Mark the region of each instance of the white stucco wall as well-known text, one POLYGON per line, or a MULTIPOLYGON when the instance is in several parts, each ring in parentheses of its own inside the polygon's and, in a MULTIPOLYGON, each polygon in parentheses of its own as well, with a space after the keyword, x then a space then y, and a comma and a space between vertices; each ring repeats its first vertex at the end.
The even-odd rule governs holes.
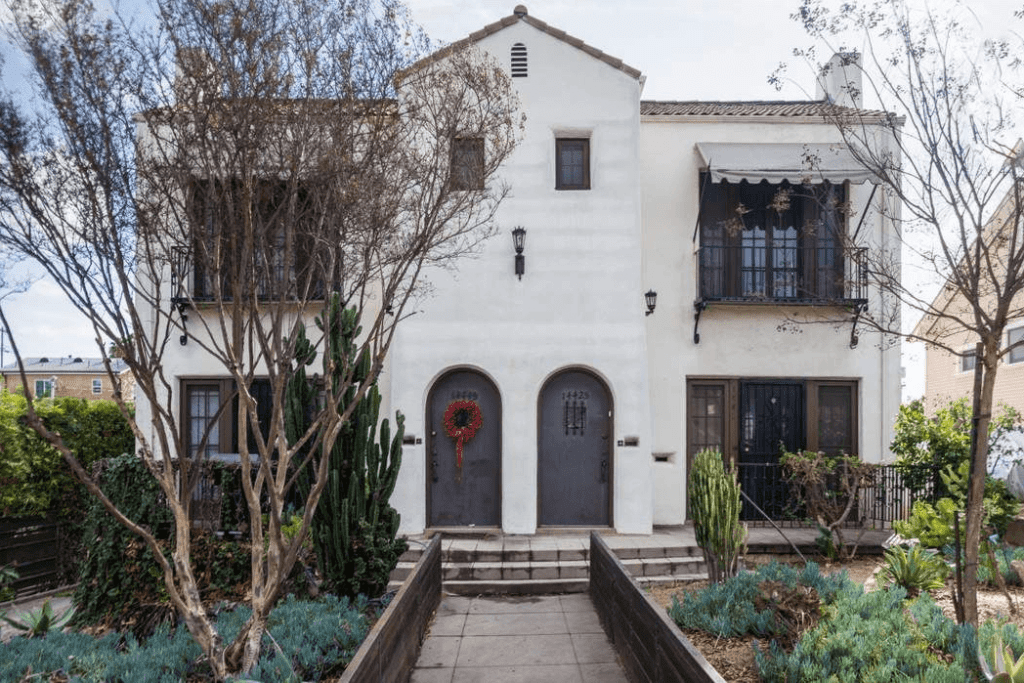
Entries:
MULTIPOLYGON (((669 462, 655 464, 654 520, 657 525, 679 523, 685 518, 686 410, 686 380, 688 376, 857 379, 859 383, 858 410, 858 455, 869 461, 887 460, 900 394, 899 346, 859 327, 859 346, 849 349, 851 325, 816 324, 782 325, 788 318, 821 319, 813 308, 754 305, 711 305, 702 313, 699 323, 700 344, 694 343, 694 302, 697 298, 697 246, 694 236, 699 208, 699 175, 702 161, 694 146, 699 142, 807 143, 840 141, 837 130, 827 123, 808 124, 794 119, 760 122, 738 117, 648 117, 642 121, 640 151, 644 222, 644 281, 658 291, 658 311, 647 320, 652 418, 654 425, 654 452, 674 453, 669 462)), ((861 232, 865 246, 883 246, 885 233, 893 227, 867 208, 872 185, 851 185, 854 227, 868 211, 861 232)), ((878 306, 878 291, 868 293, 869 305, 878 306)), ((880 201, 881 189, 872 201, 880 201)))
MULTIPOLYGON (((513 191, 498 215, 498 234, 485 243, 478 258, 458 262, 458 272, 432 271, 428 277, 436 293, 424 301, 419 313, 401 324, 391 359, 393 405, 407 413, 407 433, 423 437, 427 395, 434 380, 456 366, 475 368, 492 379, 500 392, 502 407, 502 528, 509 533, 533 533, 537 527, 537 404, 542 384, 557 371, 574 366, 592 371, 608 385, 614 406, 614 440, 639 436, 639 447, 615 447, 613 458, 613 526, 623 532, 648 533, 652 526, 650 444, 641 253, 638 148, 639 144, 639 80, 521 21, 477 43, 507 68, 512 44, 527 45, 529 76, 513 80, 527 118, 524 138, 502 175, 513 191), (591 190, 555 191, 555 137, 590 137, 591 190), (519 224, 526 229, 525 276, 516 279, 510 230, 519 224)), ((402 469, 392 502, 402 514, 402 532, 421 532, 426 522, 425 443, 404 448, 402 469)))

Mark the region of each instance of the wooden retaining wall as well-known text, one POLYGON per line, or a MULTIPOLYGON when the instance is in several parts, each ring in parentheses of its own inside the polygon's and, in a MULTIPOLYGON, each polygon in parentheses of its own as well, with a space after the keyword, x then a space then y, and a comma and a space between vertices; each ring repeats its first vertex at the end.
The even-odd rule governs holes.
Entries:
POLYGON ((440 602, 441 592, 441 538, 439 534, 433 537, 414 569, 406 579, 394 599, 361 646, 340 679, 341 683, 406 683, 417 660, 426 629, 440 602))
POLYGON ((666 611, 641 589, 597 532, 592 532, 590 551, 590 594, 603 627, 619 654, 630 680, 636 683, 725 683, 725 681, 693 646, 668 616, 666 611))

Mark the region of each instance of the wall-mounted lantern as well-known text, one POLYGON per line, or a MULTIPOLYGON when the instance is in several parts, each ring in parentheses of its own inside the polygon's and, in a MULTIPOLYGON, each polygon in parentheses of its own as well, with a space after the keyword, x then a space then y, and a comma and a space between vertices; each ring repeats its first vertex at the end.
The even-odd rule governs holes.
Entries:
POLYGON ((525 243, 525 237, 526 231, 522 226, 518 226, 512 230, 513 243, 515 251, 515 273, 521 281, 525 270, 525 258, 523 254, 525 243))
POLYGON ((187 249, 175 246, 172 250, 171 294, 170 301, 172 307, 176 309, 180 317, 183 334, 179 338, 180 345, 186 345, 188 341, 187 324, 188 317, 187 312, 190 306, 186 288, 186 276, 189 263, 189 253, 187 249))
POLYGON ((654 311, 656 306, 657 297, 657 293, 653 290, 649 290, 644 294, 647 310, 645 314, 647 316, 651 315, 654 311))

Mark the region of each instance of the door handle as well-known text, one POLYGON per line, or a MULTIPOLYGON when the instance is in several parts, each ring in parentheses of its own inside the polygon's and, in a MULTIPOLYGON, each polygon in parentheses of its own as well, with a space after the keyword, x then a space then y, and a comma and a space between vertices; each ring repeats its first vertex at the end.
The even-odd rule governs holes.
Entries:
POLYGON ((601 459, 601 470, 600 483, 607 483, 608 479, 607 475, 608 469, 608 459, 601 459))
POLYGON ((436 484, 439 480, 437 473, 438 465, 436 450, 432 450, 431 468, 432 480, 436 484))

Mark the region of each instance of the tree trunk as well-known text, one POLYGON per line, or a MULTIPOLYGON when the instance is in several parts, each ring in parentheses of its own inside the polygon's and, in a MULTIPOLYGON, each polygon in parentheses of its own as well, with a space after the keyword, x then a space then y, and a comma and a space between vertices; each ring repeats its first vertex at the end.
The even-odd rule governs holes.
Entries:
POLYGON ((998 362, 995 345, 979 343, 977 347, 977 363, 975 369, 974 400, 972 426, 972 450, 966 514, 966 526, 964 550, 965 557, 963 583, 964 593, 964 616, 966 622, 978 628, 977 589, 977 575, 984 508, 983 503, 985 482, 987 473, 988 434, 998 362))

